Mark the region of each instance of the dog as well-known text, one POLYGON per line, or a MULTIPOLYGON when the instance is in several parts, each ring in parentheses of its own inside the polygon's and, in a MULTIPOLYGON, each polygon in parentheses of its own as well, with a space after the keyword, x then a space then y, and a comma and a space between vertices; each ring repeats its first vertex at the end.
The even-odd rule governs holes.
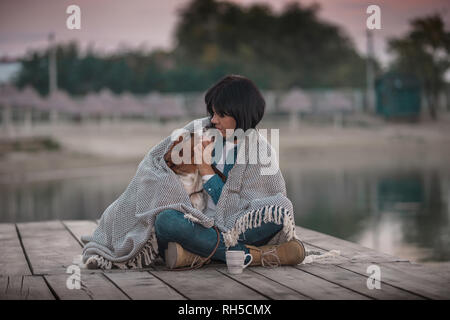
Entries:
POLYGON ((165 155, 164 158, 168 167, 178 176, 188 194, 193 207, 203 212, 207 204, 207 194, 203 187, 203 182, 197 166, 194 162, 194 132, 183 136, 180 136, 178 140, 174 142, 165 155), (190 148, 191 157, 189 163, 184 163, 176 164, 172 161, 171 154, 174 147, 180 143, 185 143, 186 145, 181 148, 178 154, 183 161, 183 148, 190 148))

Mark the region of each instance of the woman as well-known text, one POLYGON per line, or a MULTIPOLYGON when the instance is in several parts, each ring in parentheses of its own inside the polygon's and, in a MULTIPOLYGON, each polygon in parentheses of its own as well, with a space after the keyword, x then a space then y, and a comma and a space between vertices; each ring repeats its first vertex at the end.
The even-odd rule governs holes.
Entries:
MULTIPOLYGON (((244 131, 255 128, 263 117, 265 106, 264 98, 254 84, 248 79, 241 76, 231 75, 225 77, 208 90, 204 98, 212 127, 217 128, 225 139, 225 147, 221 158, 216 167, 226 178, 236 159, 230 164, 225 160, 230 153, 237 155, 237 139, 230 140, 235 130, 240 128, 244 131)), ((158 215, 155 222, 155 226, 160 252, 169 268, 179 268, 205 262, 205 258, 211 254, 217 244, 217 234, 213 228, 206 228, 197 223, 192 223, 184 217, 184 213, 174 210, 165 210, 158 215)), ((227 250, 241 250, 251 254, 253 258, 251 265, 272 264, 280 265, 297 264, 304 260, 305 250, 301 242, 295 239, 280 245, 272 246, 263 246, 281 230, 283 226, 274 222, 263 222, 260 226, 248 230, 241 234, 237 244, 227 250)), ((208 154, 208 143, 199 144, 198 149, 203 156, 203 162, 197 165, 204 183, 204 188, 208 194, 208 202, 205 214, 214 219, 217 204, 225 184, 213 168, 214 164, 211 163, 212 154, 208 154)), ((226 248, 222 234, 212 259, 226 262, 225 257, 226 248)))
POLYGON ((286 195, 285 182, 274 158, 273 147, 254 129, 264 115, 265 101, 253 82, 242 76, 231 75, 225 77, 209 89, 204 98, 210 117, 193 120, 182 129, 193 133, 197 123, 204 127, 215 127, 225 139, 225 151, 216 143, 212 153, 205 152, 207 145, 196 145, 202 152, 203 158, 198 167, 208 194, 208 204, 204 213, 193 207, 188 195, 175 174, 166 164, 164 157, 171 148, 177 137, 169 136, 151 149, 140 164, 136 174, 122 195, 106 209, 102 215, 97 228, 91 236, 81 236, 84 243, 82 261, 90 268, 140 268, 153 264, 158 256, 162 257, 170 269, 203 264, 208 256, 225 263, 225 250, 242 250, 253 255, 252 265, 280 265, 299 264, 304 258, 306 250, 295 234, 295 224, 292 204, 286 195), (276 170, 269 170, 260 162, 253 162, 254 148, 272 156, 272 160, 276 165, 276 170), (213 156, 228 160, 211 162, 213 156), (234 133, 246 133, 236 140, 234 133))

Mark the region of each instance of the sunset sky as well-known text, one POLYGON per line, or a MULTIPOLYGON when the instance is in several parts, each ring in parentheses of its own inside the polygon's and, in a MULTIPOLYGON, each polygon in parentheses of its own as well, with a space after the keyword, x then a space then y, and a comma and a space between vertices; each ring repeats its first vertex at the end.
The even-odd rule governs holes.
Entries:
MULTIPOLYGON (((77 40, 83 49, 89 44, 100 52, 107 52, 122 47, 142 47, 149 50, 158 47, 168 49, 173 46, 172 35, 177 17, 176 10, 190 0, 134 0, 128 1, 110 0, 0 0, 0 57, 17 57, 26 53, 29 49, 42 47, 47 44, 47 36, 50 31, 54 31, 58 41, 77 40), (66 25, 66 8, 73 3, 81 7, 81 30, 67 30, 66 25)), ((376 30, 374 38, 377 57, 385 64, 389 58, 384 50, 386 37, 399 36, 408 30, 408 23, 411 18, 437 12, 441 12, 446 22, 446 27, 450 28, 450 2, 445 0, 388 1, 384 0, 369 1, 363 0, 303 0, 299 3, 306 5, 316 2, 321 6, 319 17, 324 20, 341 26, 353 40, 358 50, 365 55, 366 49, 365 35, 366 9, 371 3, 381 7, 381 30, 376 30)), ((231 0, 244 5, 260 2, 268 3, 278 12, 289 0, 231 0)))

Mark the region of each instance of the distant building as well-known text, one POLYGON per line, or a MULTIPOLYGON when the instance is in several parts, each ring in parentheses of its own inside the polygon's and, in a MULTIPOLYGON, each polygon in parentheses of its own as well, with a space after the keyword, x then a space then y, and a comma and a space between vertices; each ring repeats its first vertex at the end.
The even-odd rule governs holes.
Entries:
POLYGON ((411 75, 393 72, 388 72, 377 78, 375 82, 376 102, 376 113, 381 116, 387 119, 400 119, 418 120, 421 110, 421 95, 420 82, 415 76, 411 75))
POLYGON ((4 58, 0 60, 0 85, 3 84, 11 83, 14 76, 20 71, 21 67, 21 63, 15 60, 4 58))

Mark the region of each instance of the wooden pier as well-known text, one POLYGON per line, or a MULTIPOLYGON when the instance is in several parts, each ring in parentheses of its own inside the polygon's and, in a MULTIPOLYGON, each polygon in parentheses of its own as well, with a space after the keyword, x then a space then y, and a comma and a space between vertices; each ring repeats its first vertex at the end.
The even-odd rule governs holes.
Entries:
POLYGON ((277 300, 330 299, 355 299, 359 300, 374 299, 450 299, 450 270, 444 268, 432 270, 425 266, 417 264, 363 247, 357 244, 297 226, 298 235, 304 242, 307 249, 323 252, 331 250, 340 250, 340 255, 310 264, 275 268, 249 267, 240 275, 228 275, 225 264, 212 263, 196 271, 167 271, 163 265, 139 270, 91 270, 81 269, 81 289, 71 289, 67 288, 67 281, 71 275, 68 271, 68 267, 73 264, 73 259, 81 254, 82 244, 80 240, 81 235, 91 234, 96 227, 96 221, 79 220, 75 221, 53 221, 10 224, 0 224, 0 299, 189 299, 252 299, 262 300, 273 299, 277 300), (367 268, 372 265, 379 266, 381 278, 380 289, 368 289, 367 282, 370 275, 367 268))

